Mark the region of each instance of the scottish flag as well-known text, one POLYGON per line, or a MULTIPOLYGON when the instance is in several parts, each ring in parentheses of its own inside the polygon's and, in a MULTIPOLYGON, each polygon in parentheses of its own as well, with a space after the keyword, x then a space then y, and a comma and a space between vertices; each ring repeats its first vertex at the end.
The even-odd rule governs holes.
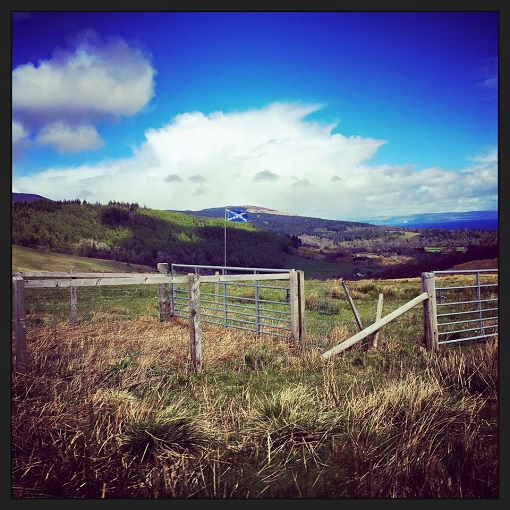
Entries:
POLYGON ((227 221, 242 222, 247 222, 248 220, 247 216, 247 212, 234 210, 226 209, 227 215, 227 221))

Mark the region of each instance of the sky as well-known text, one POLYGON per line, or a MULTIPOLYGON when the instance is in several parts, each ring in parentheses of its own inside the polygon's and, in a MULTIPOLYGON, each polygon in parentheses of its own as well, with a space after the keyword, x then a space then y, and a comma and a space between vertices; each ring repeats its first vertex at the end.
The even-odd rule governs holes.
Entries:
POLYGON ((261 206, 292 214, 338 220, 357 220, 410 214, 498 209, 498 11, 372 12, 115 12, 15 11, 11 13, 12 113, 12 192, 37 194, 55 200, 85 200, 92 203, 129 202, 155 209, 190 210, 230 206, 261 206))

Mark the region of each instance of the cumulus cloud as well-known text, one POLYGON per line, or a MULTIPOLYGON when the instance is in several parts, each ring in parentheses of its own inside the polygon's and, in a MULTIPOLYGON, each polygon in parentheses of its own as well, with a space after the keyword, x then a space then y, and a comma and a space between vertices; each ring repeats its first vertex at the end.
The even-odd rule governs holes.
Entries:
POLYGON ((482 99, 497 99, 498 95, 498 58, 491 58, 485 60, 476 68, 475 72, 477 76, 477 83, 482 93, 482 99))
POLYGON ((321 105, 274 103, 264 108, 231 113, 218 112, 207 114, 196 112, 178 115, 162 128, 146 130, 145 140, 135 151, 132 158, 66 169, 49 169, 42 173, 13 179, 13 185, 23 192, 33 192, 55 199, 82 198, 79 193, 85 189, 94 194, 86 198, 104 203, 113 200, 135 202, 157 209, 199 209, 229 205, 257 205, 296 214, 336 219, 368 218, 383 215, 455 211, 497 208, 497 150, 493 148, 474 157, 461 172, 434 168, 417 169, 412 165, 371 165, 370 161, 385 141, 369 138, 346 136, 333 131, 336 126, 323 124, 309 119, 310 114, 319 110, 321 105), (159 186, 160 181, 171 182, 173 186, 159 186))
POLYGON ((12 121, 12 142, 13 144, 17 144, 24 140, 27 136, 27 132, 26 131, 21 123, 16 121, 12 121))
POLYGON ((256 173, 253 179, 253 181, 258 182, 271 182, 275 181, 279 179, 279 176, 275 173, 270 170, 264 170, 256 173))
POLYGON ((15 121, 23 124, 28 132, 34 132, 39 142, 53 147, 61 152, 98 149, 102 144, 94 126, 103 121, 134 115, 146 107, 154 93, 154 80, 155 72, 148 56, 141 49, 130 46, 122 38, 111 38, 103 42, 93 30, 85 30, 69 40, 68 47, 56 49, 50 60, 43 60, 35 64, 31 62, 17 67, 12 71, 12 114, 15 121), (70 132, 76 134, 80 140, 66 148, 65 144, 71 142, 70 132))
POLYGON ((73 126, 67 125, 62 122, 54 122, 56 123, 47 124, 42 127, 36 138, 36 142, 42 145, 46 145, 54 148, 60 153, 80 152, 86 150, 94 150, 103 146, 104 142, 99 135, 93 126, 73 126))
POLYGON ((474 162, 481 163, 494 163, 498 161, 498 152, 497 148, 493 147, 486 147, 482 152, 471 157, 470 160, 474 162))
POLYGON ((191 176, 190 175, 189 180, 192 182, 197 183, 201 183, 205 181, 206 180, 202 175, 196 174, 191 176))
POLYGON ((166 182, 181 182, 182 180, 182 179, 178 174, 174 173, 175 174, 168 175, 163 179, 165 183, 166 182))

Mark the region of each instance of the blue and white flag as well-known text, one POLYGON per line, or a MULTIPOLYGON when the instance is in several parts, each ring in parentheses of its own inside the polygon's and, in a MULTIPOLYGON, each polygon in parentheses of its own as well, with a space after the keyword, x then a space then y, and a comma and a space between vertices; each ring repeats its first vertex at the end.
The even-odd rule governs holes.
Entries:
POLYGON ((248 221, 247 214, 249 213, 242 211, 238 211, 227 209, 226 208, 227 216, 227 221, 242 222, 246 222, 248 221))

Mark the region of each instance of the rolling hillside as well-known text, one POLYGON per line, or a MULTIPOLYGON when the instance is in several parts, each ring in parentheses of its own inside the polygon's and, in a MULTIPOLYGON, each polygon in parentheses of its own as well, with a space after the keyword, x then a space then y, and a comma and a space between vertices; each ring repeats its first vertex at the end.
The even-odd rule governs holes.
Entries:
POLYGON ((279 234, 267 229, 260 229, 251 224, 230 223, 226 226, 222 220, 194 217, 181 213, 149 209, 133 204, 111 202, 107 205, 91 204, 77 200, 63 202, 47 200, 21 201, 12 203, 12 244, 42 251, 104 259, 156 267, 158 262, 165 262, 210 265, 224 265, 226 240, 227 265, 234 266, 280 268, 285 265, 285 254, 293 242, 290 237, 279 234))
POLYGON ((148 266, 155 269, 159 262, 223 266, 225 262, 225 239, 227 250, 226 266, 304 269, 311 278, 396 278, 417 276, 423 271, 446 269, 475 260, 494 260, 498 255, 498 231, 431 229, 415 229, 295 216, 262 207, 248 206, 244 208, 248 213, 248 223, 225 222, 225 208, 182 212, 167 210, 155 210, 133 204, 111 202, 107 205, 91 204, 84 201, 55 201, 43 198, 32 200, 24 195, 13 197, 11 244, 45 253, 55 253, 115 261, 126 264, 148 266))

